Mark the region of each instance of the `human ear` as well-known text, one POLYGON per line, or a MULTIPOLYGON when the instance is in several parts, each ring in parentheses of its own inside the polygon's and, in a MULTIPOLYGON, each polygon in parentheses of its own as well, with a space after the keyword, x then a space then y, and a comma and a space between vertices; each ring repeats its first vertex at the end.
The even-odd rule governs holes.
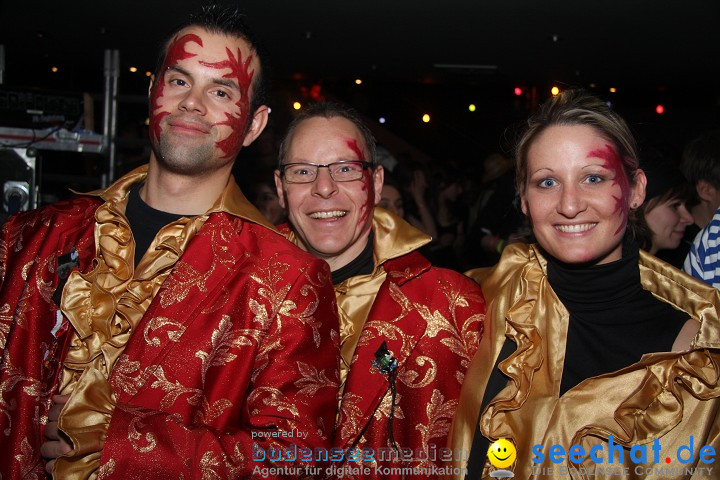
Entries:
POLYGON ((373 185, 375 198, 374 199, 374 204, 376 205, 380 202, 382 195, 382 189, 384 181, 384 168, 381 166, 377 166, 373 173, 373 185))
POLYGON ((717 197, 718 193, 717 189, 709 182, 701 179, 697 181, 696 185, 696 189, 699 197, 703 200, 707 202, 714 202, 717 197))
POLYGON ((632 208, 636 208, 643 204, 646 194, 647 178, 644 171, 642 169, 638 169, 634 176, 634 183, 632 186, 632 190, 629 200, 628 198, 629 204, 632 208))
POLYGON ((268 106, 262 105, 254 112, 252 121, 245 134, 243 142, 243 146, 247 147, 259 136, 267 125, 268 117, 268 106))
POLYGON ((150 99, 152 94, 152 90, 155 82, 155 76, 154 74, 150 76, 150 80, 148 88, 148 98, 150 99))
POLYGON ((279 169, 274 170, 274 179, 279 203, 281 207, 285 209, 287 208, 285 200, 285 194, 282 183, 281 173, 279 169))

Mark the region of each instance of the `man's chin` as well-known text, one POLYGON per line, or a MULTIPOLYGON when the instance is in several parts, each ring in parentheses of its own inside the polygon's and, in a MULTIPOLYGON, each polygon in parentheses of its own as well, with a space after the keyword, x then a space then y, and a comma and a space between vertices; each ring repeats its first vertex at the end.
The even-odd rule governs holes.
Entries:
POLYGON ((189 147, 162 141, 156 151, 156 156, 158 164, 165 170, 180 175, 198 175, 207 171, 211 163, 212 155, 212 148, 206 145, 189 147))

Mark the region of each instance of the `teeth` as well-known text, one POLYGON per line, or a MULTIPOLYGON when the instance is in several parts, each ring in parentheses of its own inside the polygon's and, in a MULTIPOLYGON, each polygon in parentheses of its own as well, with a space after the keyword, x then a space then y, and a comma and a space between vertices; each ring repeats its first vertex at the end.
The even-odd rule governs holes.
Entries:
POLYGON ((320 212, 314 212, 308 215, 312 218, 318 219, 327 218, 339 217, 343 217, 348 213, 345 211, 324 211, 320 212))
POLYGON ((593 228, 598 224, 594 223, 587 223, 589 224, 569 225, 556 225, 555 228, 565 233, 578 233, 582 232, 587 231, 593 228))

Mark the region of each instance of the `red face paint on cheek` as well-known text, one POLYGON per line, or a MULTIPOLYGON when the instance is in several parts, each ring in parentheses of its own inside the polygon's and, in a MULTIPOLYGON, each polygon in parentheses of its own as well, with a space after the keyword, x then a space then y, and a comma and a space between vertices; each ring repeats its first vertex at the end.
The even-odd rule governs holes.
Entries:
POLYGON ((361 161, 365 161, 365 157, 362 151, 359 147, 357 143, 357 140, 353 139, 347 139, 346 142, 347 146, 356 154, 358 159, 361 161))
POLYGON ((624 230, 628 220, 629 211, 630 184, 624 168, 622 161, 616 150, 611 145, 606 144, 604 149, 597 149, 588 153, 587 158, 594 157, 605 160, 603 167, 615 173, 614 178, 613 185, 620 185, 621 197, 612 196, 616 203, 614 212, 620 212, 622 223, 614 233, 616 235, 624 230))
POLYGON ((216 122, 213 126, 227 125, 231 127, 231 133, 225 138, 216 142, 216 146, 223 152, 225 157, 229 157, 237 153, 241 148, 244 140, 245 128, 250 114, 249 91, 252 81, 254 75, 254 71, 248 71, 253 56, 249 54, 247 58, 243 63, 242 52, 238 47, 236 58, 230 49, 226 48, 228 60, 213 63, 203 62, 199 62, 204 66, 219 69, 231 69, 230 73, 223 75, 223 78, 231 78, 236 80, 240 91, 240 98, 234 105, 238 107, 240 113, 229 112, 225 112, 226 120, 221 122, 216 122))
POLYGON ((365 200, 360 209, 360 216, 358 222, 358 227, 363 227, 367 219, 374 206, 373 181, 372 182, 373 176, 371 170, 365 170, 363 175, 361 191, 365 193, 365 200))
POLYGON ((202 39, 198 35, 192 34, 187 34, 179 38, 177 36, 168 47, 165 60, 162 67, 159 77, 155 79, 151 94, 150 133, 152 139, 158 141, 161 131, 161 122, 171 112, 163 111, 159 111, 162 107, 159 102, 163 95, 165 84, 165 75, 169 67, 176 65, 180 61, 196 56, 196 54, 189 53, 185 49, 186 43, 193 42, 203 47, 202 39))

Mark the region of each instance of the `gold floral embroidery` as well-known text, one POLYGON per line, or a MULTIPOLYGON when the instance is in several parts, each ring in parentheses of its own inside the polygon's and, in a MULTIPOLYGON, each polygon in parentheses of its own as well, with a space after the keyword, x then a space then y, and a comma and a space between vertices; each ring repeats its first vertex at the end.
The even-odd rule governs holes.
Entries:
POLYGON ((147 378, 140 375, 140 365, 139 361, 130 361, 128 355, 122 354, 119 358, 113 370, 113 374, 110 380, 114 390, 124 392, 134 396, 137 392, 139 387, 143 385, 147 378))
POLYGON ((202 390, 194 388, 189 388, 184 386, 177 380, 173 382, 167 379, 163 368, 160 365, 148 367, 148 370, 152 369, 152 375, 157 379, 151 384, 151 388, 158 388, 166 393, 159 405, 160 410, 167 410, 173 405, 182 394, 189 394, 188 403, 192 405, 198 405, 203 394, 202 390))
POLYGON ((436 437, 445 437, 448 435, 452 419, 457 408, 458 400, 451 400, 444 403, 444 397, 439 390, 434 388, 430 401, 426 407, 426 412, 428 420, 426 424, 420 424, 415 427, 421 433, 422 437, 421 445, 427 445, 430 439, 436 437))
POLYGON ((52 285, 53 281, 44 281, 42 275, 45 270, 51 275, 55 273, 56 254, 53 254, 40 262, 37 267, 35 277, 36 286, 38 293, 45 302, 49 303, 53 302, 52 297, 55 289, 52 285))
POLYGON ((160 305, 165 308, 179 302, 183 301, 187 296, 193 287, 197 287, 199 292, 207 292, 205 283, 214 271, 216 264, 214 260, 212 266, 207 272, 201 274, 193 267, 185 263, 180 263, 175 266, 172 274, 166 281, 165 288, 159 292, 160 301, 160 305))
POLYGON ((324 371, 319 371, 315 366, 307 364, 303 362, 297 362, 298 369, 302 377, 294 382, 294 385, 299 388, 298 395, 314 396, 321 388, 328 387, 336 389, 339 387, 338 383, 328 379, 324 371))
POLYGON ((195 414, 194 423, 199 424, 208 424, 220 416, 226 409, 234 406, 228 399, 220 398, 210 405, 202 389, 185 387, 180 382, 168 380, 162 367, 158 365, 153 365, 140 372, 137 366, 130 364, 136 362, 127 362, 116 366, 116 370, 120 367, 123 371, 115 374, 117 385, 131 393, 136 392, 149 376, 156 377, 150 387, 160 389, 166 393, 160 403, 160 410, 166 410, 173 406, 180 396, 187 395, 187 404, 193 406, 199 406, 200 410, 195 414), (124 374, 136 372, 141 373, 134 378, 124 374), (121 374, 124 378, 120 379, 121 374))
POLYGON ((355 436, 359 430, 360 422, 363 416, 363 411, 356 405, 361 401, 362 397, 356 394, 349 392, 345 392, 342 399, 341 410, 341 421, 342 427, 340 431, 341 437, 344 441, 355 436))
POLYGON ((6 345, 7 339, 13 319, 13 317, 10 311, 11 310, 10 305, 6 303, 0 309, 0 349, 4 349, 6 345))
POLYGON ((154 434, 150 433, 145 433, 144 438, 140 430, 146 426, 142 421, 143 417, 148 415, 141 416, 137 416, 131 420, 128 426, 128 440, 134 449, 141 453, 146 453, 152 451, 157 445, 157 440, 154 434), (139 442, 144 439, 145 445, 143 445, 139 442))
POLYGON ((230 400, 223 398, 215 401, 211 406, 205 397, 201 399, 202 405, 202 409, 196 412, 194 422, 195 425, 209 425, 223 413, 226 409, 230 408, 234 405, 230 400))
POLYGON ((97 470, 97 480, 102 480, 108 477, 113 474, 116 466, 115 460, 111 458, 97 470))
MULTIPOLYGON (((457 311, 459 307, 469 308, 468 298, 470 294, 462 295, 460 291, 453 289, 451 284, 446 281, 439 281, 440 290, 448 300, 448 310, 452 316, 452 321, 449 321, 437 311, 431 313, 427 307, 416 304, 418 311, 427 323, 426 334, 433 339, 441 331, 446 331, 451 336, 441 339, 441 343, 447 346, 452 352, 469 361, 474 353, 482 330, 477 327, 473 329, 473 324, 483 321, 484 316, 481 312, 465 317, 460 331, 457 330, 458 320, 457 311)), ((482 303, 480 296, 471 299, 478 303, 482 303)))
POLYGON ((7 372, 7 377, 0 385, 0 413, 4 414, 8 419, 8 426, 6 430, 2 432, 6 437, 10 435, 12 424, 12 419, 10 412, 15 409, 14 402, 9 403, 5 400, 4 396, 16 387, 20 382, 27 382, 22 388, 23 393, 32 397, 47 396, 42 391, 40 380, 28 376, 24 376, 22 370, 13 366, 9 353, 5 357, 5 366, 1 368, 7 372))
POLYGON ((42 462, 40 461, 38 453, 33 450, 26 436, 22 441, 20 447, 20 453, 14 457, 20 466, 20 477, 24 479, 33 480, 44 480, 46 477, 42 462))
POLYGON ((27 282, 29 270, 31 269, 34 264, 34 260, 31 260, 24 265, 21 271, 21 276, 22 280, 27 282))
POLYGON ((424 367, 426 363, 430 365, 422 378, 418 380, 420 374, 416 371, 411 369, 408 361, 404 366, 399 372, 397 378, 410 388, 421 388, 427 386, 435 380, 437 373, 437 362, 428 356, 418 356, 414 359, 419 367, 424 367))
POLYGON ((167 330, 168 339, 174 342, 178 342, 185 331, 185 327, 180 323, 172 321, 170 318, 158 316, 160 317, 153 317, 147 324, 143 332, 144 338, 147 344, 153 346, 158 347, 162 344, 159 337, 151 338, 151 334, 162 327, 169 326, 178 327, 174 330, 167 330))
POLYGON ((260 387, 253 390, 247 399, 248 409, 252 415, 256 415, 260 413, 260 409, 254 406, 254 404, 261 401, 265 405, 274 407, 279 411, 285 410, 289 412, 294 416, 298 416, 299 414, 296 406, 291 402, 287 398, 279 389, 272 387, 260 387))
POLYGON ((202 480, 210 480, 228 478, 239 478, 244 465, 244 456, 241 451, 240 444, 236 444, 233 453, 229 458, 226 454, 221 453, 217 456, 213 456, 212 452, 205 452, 200 460, 199 465, 202 480), (223 466, 224 470, 219 469, 223 466))
POLYGON ((196 352, 195 356, 201 360, 202 364, 201 376, 204 383, 207 370, 213 366, 222 366, 236 359, 237 355, 229 351, 233 348, 239 348, 243 346, 253 346, 252 339, 259 343, 262 339, 263 335, 261 331, 252 329, 241 329, 236 331, 232 331, 233 324, 230 320, 229 315, 223 315, 218 326, 213 332, 211 336, 211 348, 209 352, 203 351, 196 352))

